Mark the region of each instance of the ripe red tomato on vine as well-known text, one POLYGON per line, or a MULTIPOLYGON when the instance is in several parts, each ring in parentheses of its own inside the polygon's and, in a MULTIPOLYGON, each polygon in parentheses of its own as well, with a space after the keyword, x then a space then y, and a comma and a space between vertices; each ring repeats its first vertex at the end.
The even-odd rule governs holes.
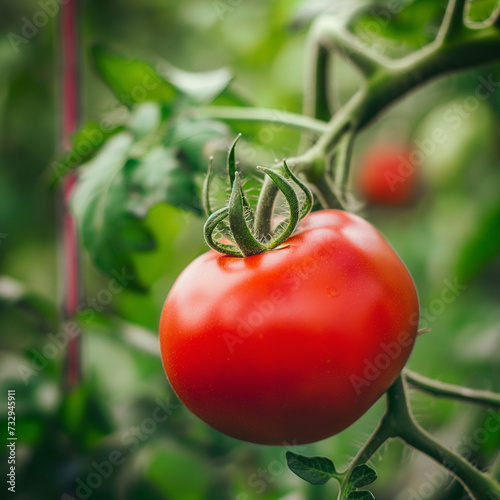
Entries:
POLYGON ((208 424, 229 436, 256 443, 280 445, 308 443, 326 438, 343 430, 365 413, 396 379, 408 358, 416 337, 418 320, 418 298, 412 279, 399 257, 375 228, 358 216, 337 210, 324 210, 307 215, 282 248, 243 258, 222 254, 212 250, 200 256, 185 269, 174 285, 164 305, 160 323, 160 341, 163 364, 173 389, 188 408, 208 424))

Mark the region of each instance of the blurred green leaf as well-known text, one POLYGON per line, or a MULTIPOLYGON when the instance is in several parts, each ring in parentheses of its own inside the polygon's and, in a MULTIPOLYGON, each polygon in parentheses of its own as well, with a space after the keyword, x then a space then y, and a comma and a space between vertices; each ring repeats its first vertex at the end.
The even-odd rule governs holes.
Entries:
POLYGON ((492 261, 499 258, 500 254, 500 205, 499 204, 481 218, 476 225, 473 233, 468 239, 459 253, 456 266, 457 280, 461 283, 468 283, 492 261))
POLYGON ((420 0, 416 2, 386 3, 381 2, 367 6, 364 12, 357 18, 352 27, 353 31, 361 41, 390 57, 402 56, 413 49, 421 47, 434 39, 444 14, 444 3, 433 0, 420 0))
POLYGON ((136 140, 140 140, 156 132, 161 123, 161 109, 157 102, 146 102, 136 106, 129 120, 128 125, 136 140))
POLYGON ((324 484, 332 478, 337 477, 337 473, 334 465, 332 461, 325 457, 306 457, 287 450, 286 458, 289 469, 298 476, 311 484, 316 485, 324 484))
POLYGON ((161 73, 164 78, 173 84, 185 94, 193 103, 200 104, 207 104, 211 102, 226 91, 233 78, 232 72, 227 68, 222 68, 210 71, 202 72, 188 72, 175 67, 173 65, 163 62, 162 64, 161 73))
POLYGON ((145 475, 155 487, 163 493, 164 497, 170 500, 203 500, 207 498, 206 493, 210 480, 210 470, 207 464, 202 459, 199 454, 194 454, 173 442, 161 441, 149 447, 149 460, 145 468, 145 475))
POLYGON ((94 263, 105 273, 125 273, 128 277, 127 286, 138 289, 144 288, 136 278, 129 254, 133 250, 145 250, 154 248, 154 242, 148 232, 143 228, 138 219, 127 209, 128 191, 123 172, 132 143, 132 137, 127 133, 123 133, 110 140, 102 150, 83 170, 71 201, 71 206, 79 226, 82 243, 88 251, 94 263))
POLYGON ((369 0, 351 0, 347 1, 343 0, 302 0, 295 8, 291 24, 294 29, 298 29, 303 27, 322 14, 326 13, 330 13, 336 16, 348 17, 353 11, 369 3, 369 0))
POLYGON ((100 75, 108 85, 119 101, 129 107, 145 101, 156 101, 168 106, 172 105, 173 101, 178 94, 178 89, 172 84, 163 79, 152 66, 141 60, 124 58, 110 54, 100 46, 94 46, 92 52, 96 67, 100 75))
POLYGON ((473 22, 480 22, 488 20, 496 9, 499 8, 498 0, 474 0, 469 3, 470 7, 468 13, 469 19, 473 22))
POLYGON ((97 156, 82 169, 82 173, 71 202, 72 209, 79 224, 82 241, 93 261, 101 270, 110 275, 123 274, 128 275, 126 286, 136 290, 144 290, 145 286, 138 277, 131 259, 131 252, 150 251, 155 248, 155 240, 142 221, 152 207, 160 203, 164 203, 197 213, 201 213, 194 179, 177 157, 176 150, 157 145, 139 152, 139 156, 135 158, 133 138, 129 133, 123 133, 111 139, 97 156))
POLYGON ((123 169, 129 189, 129 196, 125 203, 130 212, 138 217, 144 218, 153 206, 159 203, 165 203, 201 214, 201 210, 194 182, 190 173, 184 169, 176 154, 176 149, 168 149, 162 146, 157 146, 147 152, 140 160, 129 160, 123 169))
POLYGON ((4 308, 16 308, 20 310, 36 324, 40 328, 47 330, 54 327, 57 323, 58 319, 58 313, 55 305, 43 297, 26 289, 22 283, 5 276, 0 276, 0 312, 4 308))
POLYGON ((90 121, 80 128, 74 135, 72 139, 72 148, 59 160, 55 160, 52 164, 52 168, 57 171, 53 175, 51 186, 61 180, 65 173, 73 167, 86 161, 95 155, 95 154, 109 138, 124 130, 124 126, 120 126, 108 127, 96 122, 90 121))
POLYGON ((220 122, 209 120, 195 120, 179 119, 170 127, 166 141, 170 145, 175 146, 180 148, 184 157, 190 166, 194 170, 198 172, 206 172, 208 167, 208 159, 214 152, 221 140, 224 141, 225 150, 227 147, 224 140, 229 134, 229 128, 224 124, 220 122))
POLYGON ((88 379, 77 387, 68 392, 62 402, 59 410, 60 426, 73 436, 76 442, 80 443, 83 449, 92 448, 101 441, 103 437, 111 433, 114 427, 104 399, 96 383, 88 379))

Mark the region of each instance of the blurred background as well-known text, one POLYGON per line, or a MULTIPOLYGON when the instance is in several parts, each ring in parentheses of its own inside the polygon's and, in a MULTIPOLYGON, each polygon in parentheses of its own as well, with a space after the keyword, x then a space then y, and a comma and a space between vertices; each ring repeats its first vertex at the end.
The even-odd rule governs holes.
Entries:
MULTIPOLYGON (((245 133, 239 153, 243 169, 295 154, 299 135, 276 125, 254 125, 192 119, 190 108, 207 104, 268 107, 301 113, 308 25, 326 8, 344 10, 347 2, 289 0, 81 1, 82 102, 84 131, 75 140, 73 155, 62 152, 58 140, 61 107, 58 80, 58 2, 5 1, 0 18, 0 370, 1 428, 7 437, 7 389, 16 390, 16 499, 267 500, 321 500, 335 497, 336 484, 313 488, 287 470, 283 448, 259 446, 233 440, 209 428, 181 406, 169 387, 159 357, 157 326, 162 304, 176 276, 196 256, 205 251, 198 193, 210 153, 221 166, 226 149, 238 132, 245 133), (61 328, 60 204, 51 183, 58 173, 85 162, 72 206, 80 231, 82 292, 75 328, 82 332, 82 382, 69 390, 63 363, 68 335, 61 328), (100 203, 103 186, 116 172, 120 172, 97 239, 95 205, 100 203), (158 83, 147 98, 137 90, 137 79, 146 75, 158 83), (96 196, 89 205, 83 200, 89 192, 96 196)), ((421 327, 432 330, 420 336, 409 363, 410 369, 446 381, 500 392, 500 165, 500 65, 496 64, 439 79, 406 97, 365 130, 356 141, 353 163, 356 178, 362 176, 371 150, 413 152, 411 168, 396 181, 411 193, 397 202, 372 199, 355 180, 355 208, 386 236, 411 271, 418 289, 422 308, 421 327)), ((353 29, 361 40, 389 56, 399 56, 429 43, 436 34, 446 2, 408 1, 367 2, 353 29)), ((499 416, 478 408, 411 393, 417 419, 443 441, 484 468, 494 460, 500 445, 500 431, 490 431, 487 422, 499 416)), ((374 463, 380 477, 371 488, 377 499, 395 500, 467 498, 459 485, 433 463, 395 442, 384 447, 374 463)), ((375 427, 385 407, 382 400, 341 435, 295 450, 306 455, 326 455, 340 468, 346 465, 375 427)), ((332 66, 332 102, 344 103, 360 84, 360 76, 338 57, 332 66)), ((486 19, 497 2, 477 0, 472 15, 486 19)), ((5 446, 0 453, 0 470, 8 470, 5 446)), ((249 180, 250 191, 259 181, 249 180)))

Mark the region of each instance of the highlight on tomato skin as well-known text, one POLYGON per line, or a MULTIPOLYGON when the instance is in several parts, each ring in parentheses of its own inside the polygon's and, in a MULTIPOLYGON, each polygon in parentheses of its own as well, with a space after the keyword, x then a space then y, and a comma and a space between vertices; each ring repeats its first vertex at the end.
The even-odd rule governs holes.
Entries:
POLYGON ((386 143, 371 148, 362 156, 356 180, 356 187, 363 199, 372 205, 409 206, 417 197, 420 186, 420 174, 415 152, 407 145, 386 143))
POLYGON ((198 417, 219 431, 237 439, 266 445, 303 444, 322 440, 340 432, 361 417, 391 385, 403 368, 410 354, 416 338, 419 312, 418 296, 411 276, 401 260, 380 233, 369 223, 358 216, 337 210, 323 210, 306 216, 284 248, 244 258, 225 255, 210 250, 193 261, 178 278, 166 299, 160 322, 160 345, 163 364, 169 381, 181 401, 198 417))

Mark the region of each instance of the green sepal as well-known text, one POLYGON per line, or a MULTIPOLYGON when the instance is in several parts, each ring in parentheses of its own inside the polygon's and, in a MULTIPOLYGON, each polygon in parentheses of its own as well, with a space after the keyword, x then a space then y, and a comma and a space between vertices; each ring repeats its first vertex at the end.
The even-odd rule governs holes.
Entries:
POLYGON ((311 211, 313 203, 313 196, 312 192, 309 187, 296 176, 293 173, 289 168, 285 160, 283 160, 284 174, 284 178, 290 178, 303 192, 305 196, 305 200, 301 207, 299 217, 301 221, 311 211))
POLYGON ((299 220, 300 207, 299 206, 299 201, 294 189, 288 181, 281 175, 271 169, 264 167, 256 167, 270 177, 273 182, 283 194, 289 206, 290 216, 289 214, 288 224, 281 233, 276 235, 267 246, 267 249, 271 250, 282 244, 292 234, 296 227, 299 220))
POLYGON ((265 252, 268 248, 261 243, 255 238, 247 224, 245 214, 246 208, 244 202, 244 196, 242 190, 238 172, 235 172, 234 182, 229 204, 229 225, 235 242, 245 257, 265 252))
POLYGON ((227 167, 229 182, 229 186, 233 187, 236 173, 237 162, 236 164, 235 151, 236 145, 241 136, 241 133, 237 135, 237 136, 233 142, 229 150, 227 160, 227 167))
POLYGON ((212 155, 209 159, 208 169, 204 180, 202 193, 203 205, 205 212, 208 218, 213 214, 210 201, 210 183, 212 175, 212 170, 214 157, 212 155))
POLYGON ((205 223, 204 228, 204 237, 206 242, 209 247, 221 253, 238 257, 244 257, 243 253, 238 250, 233 246, 214 241, 213 234, 217 227, 229 214, 229 207, 224 207, 211 214, 205 223))

